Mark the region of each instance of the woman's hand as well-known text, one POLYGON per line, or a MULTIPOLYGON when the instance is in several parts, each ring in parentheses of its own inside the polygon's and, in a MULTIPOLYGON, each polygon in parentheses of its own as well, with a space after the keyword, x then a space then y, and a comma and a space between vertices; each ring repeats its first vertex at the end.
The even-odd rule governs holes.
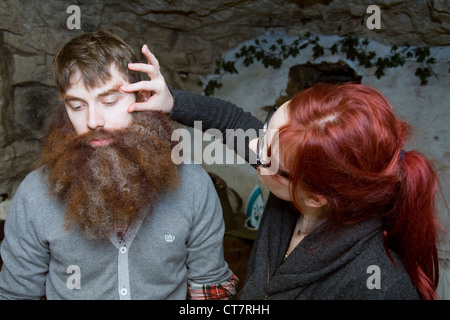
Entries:
POLYGON ((155 56, 150 51, 146 44, 142 48, 142 52, 147 60, 147 64, 143 63, 131 63, 127 66, 130 70, 142 72, 146 73, 151 80, 148 80, 122 86, 121 90, 128 93, 137 92, 138 96, 137 102, 130 105, 127 112, 142 111, 161 111, 168 114, 172 109, 174 100, 164 79, 160 71, 159 63, 155 56))

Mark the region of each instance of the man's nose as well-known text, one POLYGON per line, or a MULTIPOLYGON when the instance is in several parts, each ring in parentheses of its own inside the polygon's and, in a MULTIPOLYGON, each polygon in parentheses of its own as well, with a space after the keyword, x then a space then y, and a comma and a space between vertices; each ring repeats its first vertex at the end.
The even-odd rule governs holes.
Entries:
POLYGON ((91 107, 92 108, 89 108, 88 114, 87 125, 89 129, 94 130, 104 127, 105 123, 105 120, 103 115, 101 111, 100 111, 95 108, 91 107))

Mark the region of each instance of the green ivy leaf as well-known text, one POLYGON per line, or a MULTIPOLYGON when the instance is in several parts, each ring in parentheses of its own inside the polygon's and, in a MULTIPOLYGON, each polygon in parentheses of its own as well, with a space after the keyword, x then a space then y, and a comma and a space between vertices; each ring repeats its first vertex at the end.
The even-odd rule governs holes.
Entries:
POLYGON ((313 58, 315 59, 324 55, 325 51, 324 52, 324 47, 323 47, 318 44, 316 44, 313 48, 313 58))
MULTIPOLYGON (((386 68, 395 68, 399 66, 403 66, 407 61, 415 61, 420 65, 415 72, 415 76, 421 80, 420 84, 424 85, 428 83, 428 79, 431 75, 435 75, 429 65, 435 63, 436 59, 431 56, 430 47, 412 48, 407 44, 401 46, 393 45, 390 50, 390 55, 386 55, 382 57, 377 57, 376 51, 368 51, 369 40, 366 38, 360 42, 358 37, 350 34, 342 37, 329 48, 325 48, 319 44, 320 38, 308 32, 304 36, 296 39, 290 44, 286 44, 283 39, 277 39, 274 44, 267 48, 264 46, 269 42, 265 39, 255 39, 252 46, 243 45, 235 54, 235 59, 231 61, 226 61, 223 59, 216 61, 216 68, 214 72, 216 77, 208 82, 204 89, 205 95, 213 95, 214 91, 222 86, 221 79, 224 73, 238 74, 235 63, 241 59, 244 66, 248 67, 256 61, 261 63, 266 68, 271 67, 275 69, 280 68, 284 60, 292 57, 296 57, 311 44, 314 45, 312 49, 312 57, 314 60, 324 55, 326 49, 332 54, 344 54, 346 58, 352 61, 357 61, 359 65, 367 68, 376 67, 375 76, 379 79, 385 75, 386 68)), ((204 85, 200 81, 199 85, 204 85)))

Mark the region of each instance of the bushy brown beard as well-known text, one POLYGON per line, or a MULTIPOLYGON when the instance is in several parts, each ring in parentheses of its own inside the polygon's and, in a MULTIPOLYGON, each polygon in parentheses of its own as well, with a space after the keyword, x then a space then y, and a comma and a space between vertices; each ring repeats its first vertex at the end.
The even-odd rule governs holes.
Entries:
POLYGON ((168 117, 158 112, 135 113, 133 123, 126 129, 109 132, 98 130, 79 136, 75 132, 64 110, 55 119, 46 138, 41 156, 37 164, 47 175, 51 195, 59 198, 66 206, 65 220, 67 229, 73 224, 79 226, 87 238, 106 238, 118 226, 127 226, 144 212, 150 213, 153 205, 161 194, 177 186, 179 180, 177 166, 171 161, 171 135, 174 128, 168 117), (106 146, 93 147, 88 143, 94 139, 112 139, 112 143, 106 146))

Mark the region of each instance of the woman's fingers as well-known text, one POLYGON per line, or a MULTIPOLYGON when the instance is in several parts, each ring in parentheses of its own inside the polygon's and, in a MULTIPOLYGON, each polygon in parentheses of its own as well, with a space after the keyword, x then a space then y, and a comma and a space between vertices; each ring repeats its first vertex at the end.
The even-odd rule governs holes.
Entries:
POLYGON ((143 46, 141 50, 145 57, 146 57, 148 64, 149 64, 155 67, 155 69, 159 72, 160 65, 159 67, 159 62, 157 59, 149 49, 147 45, 143 45, 143 46))
POLYGON ((131 70, 145 73, 151 78, 149 79, 153 79, 156 77, 160 76, 160 68, 159 63, 155 56, 151 53, 146 44, 142 48, 142 52, 146 58, 147 59, 147 63, 132 63, 128 64, 128 68, 131 70))
POLYGON ((152 81, 142 81, 138 82, 131 84, 122 85, 120 88, 122 91, 130 93, 132 92, 147 91, 154 91, 157 89, 152 81))
POLYGON ((127 67, 131 70, 145 73, 149 76, 150 80, 137 82, 138 83, 128 84, 121 86, 121 90, 129 93, 133 92, 138 93, 137 101, 129 106, 128 110, 129 112, 142 111, 161 111, 169 113, 173 105, 173 98, 161 73, 159 63, 155 56, 150 51, 147 45, 144 45, 141 50, 147 60, 147 63, 130 63, 127 67))
POLYGON ((143 63, 129 63, 128 66, 129 69, 135 71, 146 73, 150 78, 151 79, 155 78, 159 74, 159 70, 155 70, 157 69, 152 65, 147 64, 143 63))

